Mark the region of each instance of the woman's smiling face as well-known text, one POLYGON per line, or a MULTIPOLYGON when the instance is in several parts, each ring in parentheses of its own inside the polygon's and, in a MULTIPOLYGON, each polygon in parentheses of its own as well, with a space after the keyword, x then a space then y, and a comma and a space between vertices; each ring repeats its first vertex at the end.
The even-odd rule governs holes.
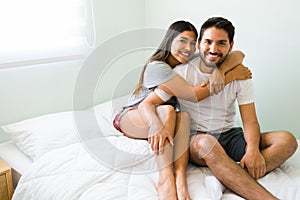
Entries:
POLYGON ((173 41, 171 45, 171 54, 178 62, 183 63, 187 63, 188 61, 195 52, 196 48, 195 46, 196 44, 196 34, 192 31, 183 31, 183 32, 176 36, 173 41))

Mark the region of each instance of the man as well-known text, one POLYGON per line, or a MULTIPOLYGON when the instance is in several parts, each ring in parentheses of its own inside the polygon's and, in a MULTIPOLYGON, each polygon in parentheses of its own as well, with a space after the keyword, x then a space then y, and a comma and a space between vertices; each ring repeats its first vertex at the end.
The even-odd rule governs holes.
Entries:
MULTIPOLYGON (((182 111, 189 111, 192 121, 191 126, 193 130, 191 134, 190 149, 190 160, 194 163, 200 166, 208 166, 214 175, 227 187, 239 195, 247 199, 263 200, 278 199, 260 185, 256 180, 276 168, 289 158, 297 150, 297 142, 294 136, 290 133, 286 131, 269 132, 261 134, 259 124, 257 119, 253 97, 253 92, 252 79, 246 80, 236 80, 226 85, 224 90, 197 103, 195 103, 179 99, 182 111), (235 102, 238 102, 239 108, 244 130, 241 128, 236 128, 234 123, 235 115, 235 102), (240 162, 239 165, 235 162, 240 162)), ((221 17, 214 17, 209 19, 203 24, 201 28, 197 46, 200 53, 200 57, 194 59, 189 63, 184 65, 178 66, 175 70, 191 84, 195 85, 205 81, 215 68, 221 64, 233 47, 234 27, 231 22, 221 17)))

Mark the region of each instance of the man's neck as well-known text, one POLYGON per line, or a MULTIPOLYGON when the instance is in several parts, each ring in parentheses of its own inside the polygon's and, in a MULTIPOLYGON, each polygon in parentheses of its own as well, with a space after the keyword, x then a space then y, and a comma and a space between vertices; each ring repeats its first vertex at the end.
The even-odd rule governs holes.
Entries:
POLYGON ((200 62, 199 67, 200 71, 204 73, 211 74, 214 70, 215 68, 210 67, 206 66, 204 62, 200 59, 200 62))

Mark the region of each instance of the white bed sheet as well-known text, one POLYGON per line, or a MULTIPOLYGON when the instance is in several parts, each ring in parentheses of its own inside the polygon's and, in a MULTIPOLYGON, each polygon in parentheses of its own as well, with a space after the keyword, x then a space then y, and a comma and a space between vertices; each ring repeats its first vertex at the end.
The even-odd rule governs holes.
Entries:
POLYGON ((15 189, 21 176, 26 170, 29 170, 32 164, 32 160, 27 156, 17 147, 13 141, 7 141, 9 142, 0 143, 0 158, 8 164, 12 169, 12 175, 13 185, 15 189))
MULTIPOLYGON (((36 200, 41 199, 45 200, 50 199, 57 199, 64 200, 77 199, 81 200, 108 199, 116 200, 121 199, 127 200, 146 199, 153 200, 157 199, 157 193, 156 188, 158 176, 156 172, 140 173, 135 173, 144 167, 153 165, 155 161, 151 158, 142 163, 139 163, 121 171, 111 169, 95 159, 83 146, 80 142, 58 149, 54 150, 46 154, 33 163, 31 170, 27 171, 21 178, 18 186, 14 194, 13 200, 29 199, 36 200)), ((259 180, 261 184, 281 199, 290 200, 300 200, 300 154, 298 150, 297 153, 277 169, 267 175, 259 180)), ((219 183, 207 168, 199 168, 189 164, 187 176, 190 194, 194 200, 200 200, 204 199, 211 200, 224 199, 229 200, 238 199, 242 199, 228 190, 223 191, 219 183)), ((120 137, 116 138, 110 138, 110 141, 119 147, 124 144, 124 138, 120 137)), ((133 143, 129 142, 130 145, 136 145, 136 140, 133 143)))
POLYGON ((8 164, 15 170, 19 173, 22 174, 27 170, 31 168, 30 167, 32 164, 32 160, 27 156, 17 147, 13 141, 6 141, 8 142, 0 143, 0 158, 8 164))
MULTIPOLYGON (((22 200, 26 199, 35 200, 51 200, 55 199, 62 200, 92 200, 96 199, 129 200, 137 200, 142 199, 157 200, 158 196, 156 188, 158 177, 155 158, 146 141, 129 139, 116 132, 111 123, 115 110, 108 103, 98 106, 96 106, 94 110, 99 126, 105 134, 88 142, 84 145, 80 142, 72 143, 48 151, 33 162, 21 152, 10 142, 0 145, 0 156, 13 167, 23 174, 14 193, 13 200, 22 200), (95 153, 91 153, 93 148, 102 150, 99 153, 104 155, 103 159, 99 159, 95 153), (138 152, 135 157, 127 157, 119 152, 129 152, 130 154, 138 152), (111 146, 102 145, 103 141, 108 142, 111 146), (86 144, 89 144, 89 148, 86 148, 86 144)), ((300 149, 288 160, 278 168, 259 180, 260 183, 275 195, 284 200, 300 200, 300 149)), ((195 200, 212 200, 223 199, 228 200, 243 199, 227 190, 217 181, 208 168, 200 168, 189 164, 187 174, 189 190, 191 197, 195 200)), ((87 123, 87 135, 94 131, 87 123)), ((77 133, 74 133, 74 137, 78 137, 77 133)))

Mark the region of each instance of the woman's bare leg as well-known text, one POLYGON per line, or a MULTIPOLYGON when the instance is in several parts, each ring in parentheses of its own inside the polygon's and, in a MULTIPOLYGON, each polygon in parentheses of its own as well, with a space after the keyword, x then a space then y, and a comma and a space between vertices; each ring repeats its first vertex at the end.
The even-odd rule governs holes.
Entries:
MULTIPOLYGON (((167 141, 162 154, 155 154, 158 166, 159 174, 159 179, 157 188, 159 197, 160 200, 176 200, 177 197, 174 174, 173 173, 173 167, 172 163, 173 159, 173 147, 167 141)), ((148 123, 143 120, 144 118, 138 110, 132 110, 123 115, 120 122, 120 127, 123 133, 128 137, 136 139, 147 139, 148 137, 149 128, 148 123)), ((173 107, 168 105, 158 106, 156 109, 157 114, 166 128, 173 134, 175 130, 175 126, 176 114, 173 107)))
MULTIPOLYGON (((176 200, 177 198, 176 188, 175 184, 175 180, 173 170, 173 147, 166 139, 166 142, 163 153, 156 156, 157 161, 159 169, 159 176, 158 189, 159 199, 162 200, 176 200)), ((156 110, 157 110, 158 115, 164 125, 164 127, 168 129, 169 131, 170 132, 174 134, 175 130, 176 116, 176 114, 173 107, 171 106, 158 106, 156 110)))
POLYGON ((191 198, 188 191, 188 187, 186 174, 188 162, 189 154, 189 146, 190 124, 190 118, 188 113, 184 112, 179 112, 181 113, 177 113, 176 122, 175 136, 174 145, 174 162, 175 178, 177 194, 179 200, 191 200, 191 198))
POLYGON ((144 120, 141 114, 138 109, 133 109, 124 114, 120 120, 120 127, 124 135, 130 138, 137 139, 147 139, 149 130, 148 122, 144 121, 144 120))

